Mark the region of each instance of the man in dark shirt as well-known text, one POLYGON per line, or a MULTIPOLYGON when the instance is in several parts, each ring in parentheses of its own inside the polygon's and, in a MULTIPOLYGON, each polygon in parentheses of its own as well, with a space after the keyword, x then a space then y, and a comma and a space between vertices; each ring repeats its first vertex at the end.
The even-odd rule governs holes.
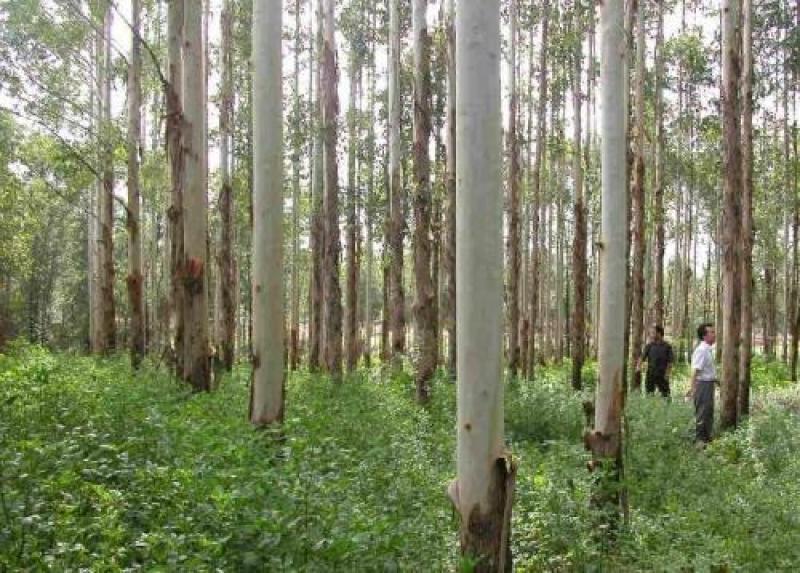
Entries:
POLYGON ((669 381, 674 357, 671 345, 664 340, 664 329, 659 325, 654 325, 650 330, 650 340, 637 361, 636 368, 637 372, 641 372, 642 361, 647 361, 647 371, 645 385, 645 389, 648 394, 652 394, 657 387, 662 396, 669 397, 670 393, 669 381))

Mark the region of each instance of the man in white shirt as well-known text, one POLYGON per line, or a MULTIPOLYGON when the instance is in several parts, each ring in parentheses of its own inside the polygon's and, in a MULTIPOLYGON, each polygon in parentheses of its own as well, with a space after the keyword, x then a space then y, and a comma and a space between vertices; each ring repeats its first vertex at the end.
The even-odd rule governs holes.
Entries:
POLYGON ((718 382, 714 362, 714 357, 712 348, 715 342, 715 329, 711 323, 704 323, 698 327, 697 334, 700 341, 693 353, 691 366, 692 370, 691 386, 689 394, 694 400, 696 420, 696 442, 705 445, 711 440, 714 416, 714 404, 715 386, 718 382))

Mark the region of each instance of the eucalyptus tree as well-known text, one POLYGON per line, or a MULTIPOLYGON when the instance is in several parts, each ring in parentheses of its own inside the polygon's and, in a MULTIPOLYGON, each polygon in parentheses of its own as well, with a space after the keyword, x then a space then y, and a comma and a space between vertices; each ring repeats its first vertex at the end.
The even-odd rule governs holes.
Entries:
POLYGON ((285 379, 283 317, 283 148, 282 54, 281 50, 282 28, 282 0, 264 0, 253 4, 253 133, 254 171, 253 207, 254 213, 253 272, 253 366, 251 386, 249 420, 256 426, 263 426, 282 422, 284 413, 284 387, 285 379))
POLYGON ((335 24, 335 0, 321 0, 322 42, 320 54, 321 102, 321 125, 322 137, 324 197, 323 201, 324 221, 324 235, 323 286, 325 310, 324 327, 325 348, 324 353, 326 370, 336 381, 340 380, 342 371, 342 313, 341 290, 339 281, 340 251, 338 190, 338 171, 336 145, 337 141, 338 95, 338 75, 336 63, 335 24))
POLYGON ((736 428, 738 420, 737 414, 738 402, 737 397, 739 381, 739 344, 741 317, 740 227, 742 220, 742 168, 739 83, 741 39, 739 25, 741 14, 741 0, 722 0, 722 82, 721 87, 723 142, 723 173, 724 177, 722 238, 723 254, 723 323, 721 401, 721 416, 720 421, 722 429, 736 428))
POLYGON ((430 41, 427 29, 427 0, 413 0, 412 4, 414 59, 414 159, 413 165, 414 187, 413 199, 415 224, 414 231, 414 270, 416 289, 416 298, 414 307, 416 338, 418 344, 415 377, 417 401, 426 403, 429 396, 429 384, 434 375, 437 363, 435 298, 436 293, 431 274, 432 249, 431 240, 432 196, 430 178, 429 142, 431 131, 430 41))
POLYGON ((168 213, 169 223, 171 288, 169 308, 174 320, 173 347, 176 375, 183 377, 184 360, 183 347, 185 325, 184 312, 184 294, 181 280, 183 263, 184 227, 183 200, 185 161, 183 150, 184 125, 183 116, 183 62, 182 51, 184 20, 184 0, 170 0, 168 7, 167 23, 168 33, 168 72, 169 80, 166 93, 166 143, 170 167, 171 204, 168 213))
POLYGON ((184 236, 183 269, 182 276, 185 329, 184 338, 184 377, 196 391, 209 391, 211 386, 208 350, 209 346, 208 333, 207 205, 206 138, 206 113, 204 51, 202 28, 202 7, 200 2, 187 2, 184 7, 183 62, 183 115, 185 134, 182 143, 185 165, 185 183, 183 199, 184 236))
POLYGON ((749 416, 753 328, 753 249, 754 235, 753 212, 753 73, 753 9, 752 0, 742 0, 742 72, 741 85, 742 111, 741 122, 742 177, 741 282, 741 343, 739 359, 738 418, 749 416))
POLYGON ((310 235, 311 259, 310 293, 310 322, 308 367, 314 372, 324 364, 324 351, 323 328, 325 315, 323 263, 325 246, 325 228, 323 214, 324 201, 323 146, 321 123, 322 88, 320 66, 314 65, 315 49, 317 59, 322 52, 322 21, 321 2, 319 2, 316 18, 316 28, 313 32, 314 38, 310 43, 310 57, 311 81, 309 86, 312 130, 311 153, 309 160, 311 167, 311 230, 310 235))
POLYGON ((508 347, 508 368, 511 377, 516 377, 519 366, 520 345, 519 340, 520 314, 519 304, 520 270, 521 261, 520 244, 520 168, 519 145, 517 130, 518 108, 517 73, 518 9, 516 0, 511 0, 509 5, 510 37, 508 65, 509 85, 507 145, 508 161, 507 208, 508 230, 506 254, 507 258, 507 278, 508 282, 507 293, 508 330, 509 334, 508 347))
POLYGON ((536 150, 533 163, 531 177, 531 195, 533 202, 531 222, 531 238, 533 249, 531 256, 529 290, 529 329, 530 333, 527 364, 532 375, 534 371, 536 354, 536 333, 539 311, 540 271, 542 260, 541 245, 539 225, 540 218, 539 211, 541 203, 541 184, 543 163, 546 146, 546 120, 548 81, 548 59, 549 41, 548 34, 550 5, 549 0, 544 0, 542 6, 541 35, 539 61, 538 96, 536 118, 536 150))
POLYGON ((141 80, 142 66, 140 34, 141 4, 139 0, 131 0, 132 17, 131 21, 132 35, 131 52, 128 71, 128 135, 127 144, 128 190, 127 220, 128 240, 128 274, 126 278, 131 318, 130 329, 130 347, 131 361, 134 368, 138 368, 144 355, 145 347, 142 259, 140 201, 141 203, 139 168, 141 149, 141 121, 142 89, 141 80))
MULTIPOLYGON (((632 365, 641 351, 645 309, 644 296, 646 239, 645 232, 645 100, 644 92, 645 76, 645 59, 646 53, 644 9, 643 2, 637 2, 635 75, 634 92, 634 145, 632 195, 632 224, 633 238, 632 293, 630 361, 632 365)), ((639 388, 641 384, 641 372, 633 368, 632 388, 639 388)))
POLYGON ((501 94, 500 89, 500 0, 461 0, 456 14, 457 88, 458 203, 457 208, 457 324, 458 346, 457 451, 457 479, 449 486, 449 495, 460 515, 460 542, 462 554, 476 559, 475 572, 511 571, 510 536, 511 509, 516 468, 503 444, 503 287, 501 94))
POLYGON ((448 332, 447 366, 451 373, 455 375, 457 362, 456 309, 456 225, 456 169, 457 165, 456 144, 456 55, 455 0, 447 0, 445 22, 447 49, 447 87, 446 110, 446 196, 445 227, 446 237, 444 247, 444 268, 446 287, 446 294, 443 306, 443 319, 448 332))
POLYGON ((585 358, 586 322, 587 265, 586 252, 587 230, 582 147, 582 93, 581 84, 583 60, 582 48, 583 11, 579 2, 575 6, 575 31, 573 61, 573 106, 574 112, 573 127, 574 131, 573 146, 573 176, 575 201, 574 206, 573 273, 574 291, 572 333, 572 385, 574 389, 582 389, 582 370, 585 358))
POLYGON ((99 142, 100 174, 98 181, 96 206, 98 210, 97 233, 98 232, 96 269, 97 273, 96 303, 97 317, 94 322, 97 329, 95 341, 95 350, 102 352, 112 352, 116 345, 116 314, 114 294, 115 271, 113 238, 114 232, 114 197, 113 193, 114 181, 114 164, 111 119, 112 54, 111 41, 112 17, 111 4, 102 0, 98 4, 100 25, 96 28, 97 39, 96 46, 96 86, 99 93, 95 99, 97 106, 97 129, 100 136, 99 142))
POLYGON ((228 372, 232 369, 234 361, 236 326, 236 265, 234 249, 234 220, 235 208, 232 181, 231 154, 232 127, 234 108, 233 77, 233 7, 230 0, 224 0, 220 17, 221 37, 220 64, 221 68, 219 124, 220 134, 220 172, 221 184, 218 203, 220 220, 220 233, 217 260, 217 281, 218 303, 216 307, 217 318, 215 338, 219 346, 218 351, 223 366, 228 372))
POLYGON ((347 128, 347 187, 345 207, 346 231, 346 245, 345 258, 346 270, 344 328, 345 363, 348 371, 353 371, 357 367, 359 355, 359 292, 361 235, 358 216, 359 174, 358 163, 360 142, 360 116, 359 103, 366 49, 363 6, 357 2, 352 2, 343 11, 340 25, 348 42, 349 101, 346 118, 347 128))
POLYGON ((405 196, 401 163, 402 146, 401 133, 402 102, 400 88, 400 62, 401 56, 399 0, 389 0, 389 50, 388 73, 388 152, 389 168, 388 179, 390 203, 390 227, 388 233, 390 260, 389 280, 391 291, 391 308, 389 324, 391 332, 391 352, 396 366, 400 364, 401 355, 405 352, 405 292, 403 280, 404 233, 405 227, 405 196))
MULTIPOLYGON (((602 114, 601 121, 602 219, 600 247, 599 363, 595 407, 594 428, 585 438, 593 458, 591 469, 600 466, 604 476, 614 482, 621 478, 623 430, 622 422, 625 349, 626 287, 626 101, 618 95, 625 93, 626 60, 623 0, 610 0, 600 5, 601 49, 601 64, 600 77, 602 114)), ((613 524, 620 500, 619 484, 610 485, 601 478, 595 500, 607 509, 613 524)))
POLYGON ((655 274, 653 283, 654 287, 653 322, 659 325, 664 326, 664 270, 665 236, 664 189, 665 170, 664 157, 665 140, 664 131, 664 103, 663 99, 664 69, 664 0, 657 0, 657 21, 654 70, 655 94, 654 108, 655 120, 655 167, 653 197, 654 195, 654 213, 655 235, 654 262, 655 274))

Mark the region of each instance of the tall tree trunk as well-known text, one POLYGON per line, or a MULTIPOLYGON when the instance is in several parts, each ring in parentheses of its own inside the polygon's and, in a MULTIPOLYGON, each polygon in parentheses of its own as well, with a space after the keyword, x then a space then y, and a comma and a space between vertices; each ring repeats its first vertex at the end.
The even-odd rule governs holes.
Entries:
POLYGON ((539 227, 539 211, 541 203, 541 174, 546 142, 546 122, 548 78, 547 79, 548 52, 549 0, 543 0, 542 9, 541 36, 539 62, 539 73, 537 109, 536 149, 531 178, 531 195, 533 199, 531 240, 532 244, 531 263, 529 287, 529 327, 528 364, 532 377, 535 369, 536 349, 536 336, 538 316, 540 280, 540 271, 542 256, 539 227))
POLYGON ((222 39, 221 60, 222 72, 220 107, 220 153, 221 185, 219 201, 220 221, 220 241, 218 257, 218 272, 217 277, 220 296, 216 339, 219 345, 218 351, 223 367, 230 372, 233 366, 235 349, 236 309, 236 266, 233 247, 234 237, 234 208, 231 175, 231 159, 230 152, 232 135, 233 107, 233 91, 232 10, 230 0, 225 0, 221 16, 221 33, 222 39))
MULTIPOLYGON (((793 159, 793 180, 790 188, 793 199, 792 236, 792 299, 793 303, 791 332, 792 336, 791 357, 791 380, 796 383, 798 379, 798 363, 800 359, 800 307, 798 303, 800 284, 800 273, 798 256, 800 248, 800 173, 798 149, 797 102, 798 71, 795 66, 792 75, 792 83, 795 87, 793 94, 793 114, 795 119, 792 131, 793 159)), ((800 1, 795 2, 795 31, 800 29, 800 1)))
POLYGON ((510 522, 516 468, 504 447, 503 426, 502 344, 503 338, 502 287, 503 283, 501 105, 500 82, 500 0, 467 0, 459 3, 457 14, 457 128, 459 197, 457 230, 458 252, 470 254, 458 257, 458 372, 457 479, 450 485, 449 494, 461 518, 460 538, 462 554, 476 559, 475 572, 511 571, 510 522))
POLYGON ((388 150, 389 158, 389 188, 391 219, 389 235, 391 304, 390 327, 392 338, 392 356, 395 360, 395 367, 402 365, 401 356, 405 351, 405 294, 403 280, 403 242, 405 227, 405 194, 401 169, 401 141, 400 122, 402 113, 400 87, 400 27, 399 0, 389 0, 389 27, 388 100, 389 134, 388 150))
POLYGON ((183 147, 184 120, 183 115, 183 60, 182 56, 184 5, 184 0, 171 0, 168 7, 168 47, 169 81, 166 97, 167 112, 166 131, 166 139, 170 168, 171 203, 168 213, 170 228, 170 271, 171 275, 170 312, 174 318, 174 329, 173 356, 176 375, 182 378, 184 359, 183 355, 184 333, 185 328, 182 278, 183 258, 183 198, 185 161, 183 147))
MULTIPOLYGON (((645 240, 645 116, 644 84, 645 80, 645 26, 643 1, 637 3, 635 82, 634 89, 635 120, 634 143, 633 187, 632 192, 633 238, 634 246, 632 276, 632 302, 631 325, 630 363, 634 365, 642 347, 644 322, 644 290, 645 240)), ((637 390, 641 385, 641 373, 633 368, 632 387, 637 390)))
POLYGON ((97 325, 99 329, 98 339, 100 352, 107 353, 115 350, 116 338, 114 287, 115 278, 113 236, 113 208, 114 198, 113 194, 114 178, 113 149, 111 127, 111 92, 112 70, 111 39, 112 12, 110 4, 106 1, 102 1, 103 10, 102 47, 98 56, 101 60, 101 72, 99 81, 100 95, 98 101, 101 110, 100 119, 102 174, 98 197, 99 227, 98 295, 99 309, 97 325))
POLYGON ((446 22, 447 46, 447 59, 446 148, 447 152, 446 157, 446 236, 444 252, 444 268, 446 284, 446 294, 444 306, 444 320, 448 334, 447 366, 451 375, 455 375, 457 362, 456 325, 456 209, 457 202, 456 193, 456 172, 457 166, 456 143, 456 55, 455 0, 448 0, 446 22))
MULTIPOLYGON (((593 457, 592 467, 601 464, 610 464, 611 470, 603 470, 610 481, 619 480, 622 468, 622 448, 623 374, 625 358, 626 280, 626 98, 619 95, 625 93, 626 58, 623 0, 609 0, 600 6, 601 43, 601 103, 603 110, 601 122, 602 228, 600 252, 599 379, 596 393, 594 430, 585 437, 593 457)), ((616 520, 620 499, 620 489, 602 481, 594 500, 608 511, 612 525, 616 520)))
POLYGON ((300 271, 300 192, 301 166, 300 162, 303 144, 301 124, 300 63, 300 56, 302 48, 301 24, 300 19, 302 8, 302 0, 296 0, 295 7, 294 68, 293 74, 292 165, 292 246, 291 269, 290 313, 289 350, 289 365, 292 371, 297 370, 300 364, 300 271))
MULTIPOLYGON (((800 359, 800 308, 798 304, 798 300, 800 285, 800 271, 798 267, 798 252, 800 248, 800 191, 798 187, 800 180, 800 175, 798 171, 798 162, 800 158, 798 154, 798 130, 796 120, 793 129, 793 183, 791 187, 793 199, 792 234, 792 311, 791 334, 792 338, 790 355, 791 359, 790 370, 791 380, 796 383, 798 379, 798 363, 800 359)), ((795 117, 797 118, 796 91, 793 95, 793 108, 795 117)), ((798 5, 797 14, 798 21, 796 26, 800 27, 800 5, 798 5)), ((797 83, 795 71, 794 83, 797 83)))
POLYGON ((281 48, 282 2, 278 0, 254 3, 252 29, 253 84, 254 222, 253 261, 253 368, 251 386, 249 419, 256 427, 282 422, 284 414, 284 391, 285 379, 283 318, 283 178, 282 57, 281 48))
POLYGON ((587 235, 582 148, 582 98, 581 89, 582 67, 582 40, 583 18, 580 6, 575 4, 575 29, 578 33, 574 48, 573 103, 574 115, 573 122, 574 136, 573 175, 575 196, 574 212, 575 224, 573 248, 574 304, 572 330, 572 387, 576 390, 582 389, 582 371, 585 358, 585 349, 587 273, 586 248, 587 235))
MULTIPOLYGON (((101 351, 100 334, 100 299, 98 270, 99 264, 99 200, 102 182, 99 177, 88 190, 88 233, 87 256, 89 308, 89 324, 88 349, 90 353, 97 353, 101 351)), ((102 38, 100 34, 95 34, 93 51, 94 67, 93 83, 90 90, 90 108, 92 116, 92 127, 97 135, 97 150, 99 159, 102 141, 100 136, 102 123, 101 94, 100 88, 102 75, 101 59, 102 47, 102 38)))
POLYGON ((435 372, 437 361, 435 313, 434 301, 435 289, 431 274, 431 261, 432 257, 431 236, 432 196, 430 178, 429 142, 431 130, 430 44, 427 28, 427 0, 413 0, 414 92, 414 211, 415 220, 414 241, 414 270, 416 286, 416 298, 414 310, 417 343, 418 347, 415 377, 417 402, 426 403, 429 397, 429 384, 435 372))
POLYGON ((340 381, 342 370, 342 313, 341 290, 339 281, 340 251, 338 193, 338 170, 336 152, 338 106, 338 75, 336 61, 335 28, 335 0, 319 0, 322 4, 322 13, 323 41, 320 55, 321 71, 321 97, 323 157, 325 253, 323 269, 324 279, 325 323, 324 328, 325 348, 324 352, 326 369, 335 381, 340 381))
POLYGON ((752 27, 753 9, 751 0, 743 0, 742 7, 743 30, 742 35, 742 121, 741 125, 742 181, 741 278, 741 345, 739 359, 738 417, 743 418, 749 416, 750 404, 751 363, 753 330, 753 236, 754 230, 753 219, 753 80, 752 27))
POLYGON ((140 212, 139 163, 141 144, 141 100, 142 96, 141 81, 141 47, 139 39, 141 12, 140 0, 132 0, 131 6, 132 12, 131 26, 133 33, 128 75, 128 128, 127 151, 128 173, 128 202, 127 219, 128 241, 128 275, 126 279, 131 316, 130 333, 130 346, 131 362, 134 368, 138 368, 145 353, 143 296, 142 253, 140 226, 141 217, 140 212))
MULTIPOLYGON (((376 150, 375 145, 375 86, 376 80, 375 57, 375 42, 373 41, 370 46, 372 55, 370 60, 368 74, 368 97, 367 154, 366 160, 368 173, 365 207, 366 227, 366 268, 365 301, 365 341, 363 351, 365 367, 370 368, 372 361, 372 344, 374 336, 373 307, 374 253, 374 211, 375 207, 374 188, 376 150)), ((370 17, 370 31, 374 33, 374 26, 373 17, 370 17)))
POLYGON ((655 121, 656 127, 655 150, 654 207, 655 233, 655 242, 654 315, 653 321, 663 327, 665 318, 664 291, 665 220, 664 205, 664 149, 665 145, 664 128, 664 108, 663 95, 664 73, 664 0, 657 0, 657 29, 655 53, 655 121))
POLYGON ((522 278, 520 287, 522 295, 521 305, 522 319, 522 325, 520 339, 520 361, 521 377, 527 381, 531 370, 528 360, 530 344, 533 336, 530 323, 530 279, 532 255, 535 249, 535 245, 531 245, 531 223, 534 213, 534 208, 531 194, 532 180, 534 110, 533 99, 533 88, 535 80, 534 36, 536 32, 531 28, 528 46, 528 64, 527 87, 525 171, 526 183, 526 200, 524 197, 523 246, 523 259, 522 278))
MULTIPOLYGON (((318 66, 310 64, 312 79, 309 91, 311 92, 310 103, 313 130, 312 141, 312 152, 310 160, 312 169, 311 184, 311 253, 312 257, 311 268, 311 324, 309 340, 309 354, 308 361, 309 369, 313 372, 320 368, 324 362, 324 283, 323 264, 325 248, 325 234, 323 213, 324 201, 323 148, 321 114, 321 74, 318 66), (315 67, 318 73, 314 77, 315 67)), ((316 38, 311 44, 310 62, 314 62, 314 46, 316 45, 318 54, 322 52, 322 15, 320 2, 316 20, 316 38)))
POLYGON ((348 113, 347 121, 348 125, 348 180, 346 214, 347 220, 346 231, 347 235, 346 264, 345 317, 345 329, 344 333, 347 371, 352 371, 356 369, 358 358, 358 279, 359 275, 357 255, 358 229, 356 199, 357 191, 356 187, 357 169, 356 163, 357 131, 357 95, 361 77, 361 67, 353 50, 350 63, 350 87, 348 113))
POLYGON ((776 274, 773 261, 768 261, 764 270, 764 290, 766 301, 765 305, 764 348, 764 353, 767 360, 770 361, 774 360, 776 356, 775 346, 777 334, 777 307, 776 302, 778 295, 776 285, 776 274))
POLYGON ((206 113, 204 57, 202 37, 202 7, 199 3, 187 2, 184 11, 183 59, 184 63, 183 86, 185 133, 183 142, 185 165, 185 183, 183 201, 184 225, 184 259, 182 277, 184 296, 185 337, 184 342, 184 377, 192 386, 195 391, 210 391, 209 346, 208 342, 207 259, 207 179, 205 154, 206 150, 206 113))
POLYGON ((723 81, 721 97, 722 101, 724 194, 723 229, 723 316, 724 330, 722 354, 721 405, 721 429, 736 428, 738 402, 740 325, 741 321, 740 228, 742 221, 742 181, 740 133, 740 103, 738 87, 740 71, 740 51, 741 47, 740 24, 741 11, 740 0, 722 0, 722 17, 723 81))
POLYGON ((516 46, 518 40, 517 25, 517 7, 516 0, 510 0, 509 15, 511 23, 508 68, 510 87, 507 140, 508 166, 508 184, 507 217, 509 226, 506 249, 507 261, 507 277, 508 281, 507 294, 508 329, 508 364, 509 374, 512 378, 516 377, 519 365, 519 309, 520 259, 519 200, 519 149, 517 133, 517 120, 518 112, 516 46))

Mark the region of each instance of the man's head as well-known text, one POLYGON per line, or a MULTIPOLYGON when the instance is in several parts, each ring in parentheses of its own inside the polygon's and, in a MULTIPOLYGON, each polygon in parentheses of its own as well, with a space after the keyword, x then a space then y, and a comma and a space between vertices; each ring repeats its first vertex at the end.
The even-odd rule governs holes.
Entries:
POLYGON ((708 344, 712 346, 715 342, 716 336, 715 329, 712 323, 703 323, 697 328, 697 333, 699 340, 704 341, 708 344))
POLYGON ((663 340, 664 334, 664 330, 662 326, 656 324, 650 327, 650 336, 651 340, 655 342, 663 340))

